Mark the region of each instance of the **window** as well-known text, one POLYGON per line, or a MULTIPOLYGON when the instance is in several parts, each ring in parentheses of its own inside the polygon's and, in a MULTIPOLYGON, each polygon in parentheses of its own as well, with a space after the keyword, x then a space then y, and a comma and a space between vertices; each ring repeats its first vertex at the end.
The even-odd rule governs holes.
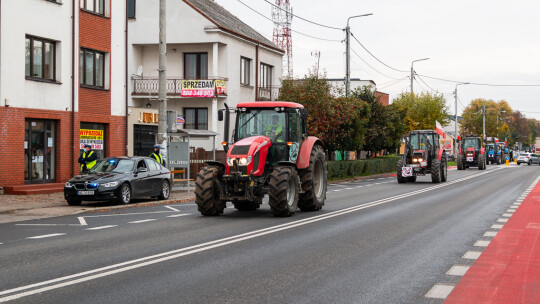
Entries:
POLYGON ((82 9, 101 15, 105 15, 105 0, 80 0, 81 6, 82 9))
POLYGON ((241 85, 249 85, 250 83, 250 70, 251 60, 247 58, 243 57, 241 57, 241 63, 240 72, 241 70, 240 81, 241 85))
POLYGON ((135 18, 136 10, 136 0, 128 0, 128 18, 135 18))
POLYGON ((146 161, 150 171, 157 171, 161 170, 161 165, 160 165, 154 160, 150 159, 146 159, 146 161))
POLYGON ((208 108, 185 108, 184 111, 185 119, 185 123, 184 128, 189 129, 208 130, 208 108))
POLYGON ((55 81, 56 73, 56 42, 35 37, 27 36, 25 42, 25 76, 28 77, 55 81))
POLYGON ((261 62, 260 72, 261 70, 260 81, 260 87, 263 88, 271 88, 272 84, 272 66, 262 63, 261 62))
POLYGON ((80 83, 84 85, 104 88, 105 70, 105 54, 97 51, 85 49, 80 49, 80 83))
POLYGON ((208 79, 208 53, 184 53, 184 79, 208 79))

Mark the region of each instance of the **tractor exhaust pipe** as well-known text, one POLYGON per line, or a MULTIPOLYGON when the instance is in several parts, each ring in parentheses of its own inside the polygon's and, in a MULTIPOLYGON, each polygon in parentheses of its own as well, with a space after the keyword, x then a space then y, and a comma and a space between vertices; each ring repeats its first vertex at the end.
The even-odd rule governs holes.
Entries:
POLYGON ((224 142, 226 143, 224 146, 225 153, 226 152, 228 152, 229 147, 228 142, 229 144, 229 131, 230 125, 229 127, 230 121, 230 117, 229 108, 227 104, 228 103, 224 103, 226 110, 225 108, 224 130, 224 142))

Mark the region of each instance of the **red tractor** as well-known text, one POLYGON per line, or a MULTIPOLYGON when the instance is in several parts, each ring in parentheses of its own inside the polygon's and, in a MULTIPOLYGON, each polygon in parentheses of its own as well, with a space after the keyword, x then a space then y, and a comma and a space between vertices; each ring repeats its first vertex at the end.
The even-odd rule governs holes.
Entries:
POLYGON ((203 215, 210 216, 222 214, 227 202, 232 202, 235 208, 241 211, 255 210, 260 207, 264 195, 268 194, 271 212, 276 216, 292 216, 298 207, 303 211, 315 211, 321 209, 326 199, 327 181, 327 172, 326 159, 321 140, 307 134, 307 110, 300 104, 288 102, 246 102, 238 104, 236 109, 232 110, 225 104, 226 109, 218 111, 218 121, 225 121, 224 131, 225 135, 224 148, 227 153, 226 163, 216 162, 208 162, 197 175, 195 194, 199 212, 203 215), (229 130, 230 112, 236 112, 235 128, 231 147, 228 138, 229 130))
POLYGON ((458 170, 464 170, 469 167, 478 167, 479 170, 485 170, 487 161, 485 149, 482 144, 482 139, 478 136, 473 135, 469 135, 462 138, 458 138, 459 146, 458 153, 456 158, 457 166, 458 170))
POLYGON ((403 155, 397 164, 397 183, 416 182, 417 176, 431 175, 432 183, 446 182, 447 178, 447 160, 445 150, 439 146, 439 136, 435 130, 414 130, 404 137, 405 147, 403 155))

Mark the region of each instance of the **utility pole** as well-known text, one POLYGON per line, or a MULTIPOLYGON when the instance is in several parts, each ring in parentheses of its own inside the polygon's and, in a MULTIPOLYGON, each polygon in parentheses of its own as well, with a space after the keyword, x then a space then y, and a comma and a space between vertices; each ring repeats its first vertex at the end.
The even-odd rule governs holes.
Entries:
POLYGON ((166 49, 167 45, 166 40, 166 0, 160 0, 159 3, 159 75, 159 107, 158 114, 159 118, 158 123, 157 143, 161 146, 164 156, 167 157, 167 108, 166 63, 166 49))
POLYGON ((360 17, 369 16, 374 14, 370 13, 368 14, 359 15, 355 16, 352 16, 347 19, 347 25, 345 29, 346 33, 346 72, 345 83, 346 97, 348 97, 350 93, 350 33, 350 28, 349 23, 350 19, 360 17))
POLYGON ((486 114, 485 111, 485 105, 484 103, 482 107, 483 117, 483 136, 482 140, 483 139, 486 137, 485 122, 486 115, 484 114, 486 114))
POLYGON ((457 149, 458 129, 457 127, 458 123, 458 93, 457 89, 459 85, 465 85, 469 84, 468 82, 466 83, 460 83, 456 84, 454 92, 455 100, 455 124, 454 143, 454 157, 456 157, 457 153, 457 149))
POLYGON ((411 93, 414 93, 413 87, 414 73, 414 67, 413 69, 414 62, 422 61, 431 59, 429 58, 422 58, 424 59, 420 59, 412 61, 411 66, 411 73, 410 77, 411 85, 410 83, 411 89, 411 93))

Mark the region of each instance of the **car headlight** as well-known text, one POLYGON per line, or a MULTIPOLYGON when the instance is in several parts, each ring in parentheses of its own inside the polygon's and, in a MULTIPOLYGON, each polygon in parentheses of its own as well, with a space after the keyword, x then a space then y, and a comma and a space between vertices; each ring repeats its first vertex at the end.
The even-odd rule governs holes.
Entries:
POLYGON ((227 158, 227 163, 229 166, 233 166, 233 161, 236 159, 228 157, 227 158))
POLYGON ((252 158, 253 157, 249 156, 245 158, 240 158, 239 162, 241 166, 242 165, 247 165, 251 162, 252 158))
POLYGON ((106 188, 114 187, 117 186, 118 182, 114 181, 116 182, 110 182, 102 184, 100 185, 106 188))
POLYGON ((71 182, 66 182, 65 185, 66 188, 70 188, 74 187, 74 184, 70 183, 71 182))

